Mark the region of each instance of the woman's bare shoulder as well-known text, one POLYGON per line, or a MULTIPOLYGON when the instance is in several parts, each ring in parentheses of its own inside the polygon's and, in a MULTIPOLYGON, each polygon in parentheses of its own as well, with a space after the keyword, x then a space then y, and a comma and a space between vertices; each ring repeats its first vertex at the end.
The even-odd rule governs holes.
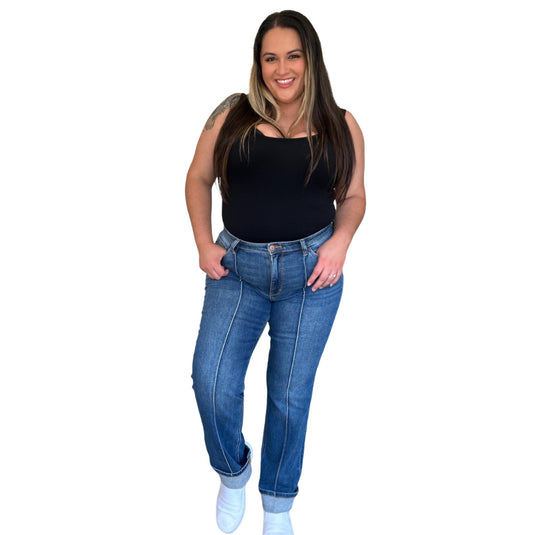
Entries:
POLYGON ((345 112, 345 119, 349 126, 358 126, 357 120, 356 120, 354 116, 350 111, 346 109, 345 112))
POLYGON ((244 93, 235 93, 230 95, 217 106, 208 119, 204 127, 204 130, 209 130, 213 129, 217 122, 222 124, 229 110, 240 100, 244 93))
POLYGON ((352 113, 345 109, 345 119, 352 134, 355 139, 363 141, 363 135, 360 126, 355 118, 352 113))

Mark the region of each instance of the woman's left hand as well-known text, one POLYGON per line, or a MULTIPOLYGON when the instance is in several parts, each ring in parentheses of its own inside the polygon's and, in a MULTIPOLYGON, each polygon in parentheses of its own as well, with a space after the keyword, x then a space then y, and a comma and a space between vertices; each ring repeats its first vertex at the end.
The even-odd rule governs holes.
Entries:
POLYGON ((342 275, 342 271, 346 256, 348 247, 333 236, 319 247, 317 251, 318 257, 317 263, 312 273, 307 282, 307 286, 312 286, 312 292, 336 284, 342 275))

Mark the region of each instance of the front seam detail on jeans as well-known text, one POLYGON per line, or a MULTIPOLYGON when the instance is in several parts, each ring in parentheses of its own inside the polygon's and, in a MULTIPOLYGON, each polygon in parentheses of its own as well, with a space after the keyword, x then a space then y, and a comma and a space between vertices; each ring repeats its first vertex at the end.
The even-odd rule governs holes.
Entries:
POLYGON ((288 434, 289 412, 289 398, 290 384, 291 382, 299 338, 302 315, 305 302, 306 290, 303 288, 303 295, 296 332, 296 337, 290 370, 288 380, 286 394, 286 410, 285 433, 281 455, 274 483, 274 490, 276 493, 277 489, 278 479, 284 457, 288 434))
POLYGON ((226 334, 221 350, 218 360, 215 376, 213 389, 212 400, 213 405, 212 406, 214 422, 214 425, 221 451, 226 462, 231 476, 233 475, 232 468, 231 468, 222 445, 217 425, 216 410, 215 406, 216 404, 215 400, 219 369, 220 364, 233 323, 241 302, 243 286, 243 282, 241 282, 240 287, 240 292, 237 304, 235 309, 226 334))

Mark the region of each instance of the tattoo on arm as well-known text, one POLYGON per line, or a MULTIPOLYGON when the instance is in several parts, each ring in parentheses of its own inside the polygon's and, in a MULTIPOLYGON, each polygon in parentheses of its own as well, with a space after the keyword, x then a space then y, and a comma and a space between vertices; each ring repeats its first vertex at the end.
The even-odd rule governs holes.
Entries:
POLYGON ((231 107, 240 99, 241 95, 240 93, 235 93, 223 101, 212 113, 208 119, 205 125, 204 130, 209 130, 214 127, 215 121, 217 117, 221 114, 227 109, 231 107))

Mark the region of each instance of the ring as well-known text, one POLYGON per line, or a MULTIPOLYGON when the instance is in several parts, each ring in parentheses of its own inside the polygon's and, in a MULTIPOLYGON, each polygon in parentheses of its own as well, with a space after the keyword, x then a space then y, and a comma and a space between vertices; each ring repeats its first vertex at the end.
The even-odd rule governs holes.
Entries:
POLYGON ((335 278, 337 275, 336 273, 332 273, 328 276, 331 278, 335 278))

